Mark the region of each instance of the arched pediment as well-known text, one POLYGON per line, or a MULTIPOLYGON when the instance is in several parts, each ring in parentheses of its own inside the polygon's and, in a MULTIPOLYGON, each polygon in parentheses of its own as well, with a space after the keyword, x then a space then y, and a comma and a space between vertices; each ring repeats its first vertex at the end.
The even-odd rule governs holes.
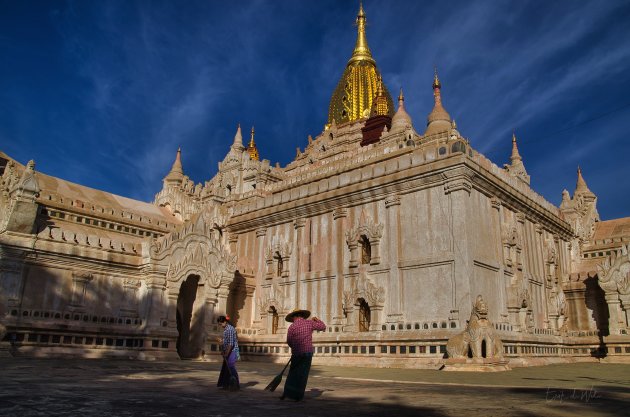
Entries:
POLYGON ((231 254, 228 244, 224 244, 220 231, 221 225, 227 220, 215 211, 215 213, 201 212, 179 230, 154 241, 152 245, 152 258, 159 263, 167 264, 166 280, 168 285, 179 282, 191 274, 200 276, 200 283, 216 289, 223 284, 229 284, 235 277, 237 256, 231 254))

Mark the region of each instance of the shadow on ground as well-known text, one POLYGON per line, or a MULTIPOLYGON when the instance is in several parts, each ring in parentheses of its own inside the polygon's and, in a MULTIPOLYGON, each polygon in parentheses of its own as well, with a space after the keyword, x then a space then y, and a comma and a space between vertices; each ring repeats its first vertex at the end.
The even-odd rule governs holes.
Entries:
POLYGON ((216 384, 220 364, 204 362, 140 362, 97 360, 81 360, 1 359, 2 372, 0 379, 0 415, 39 416, 43 415, 92 417, 97 416, 327 416, 343 415, 380 416, 392 415, 401 416, 497 416, 584 415, 619 416, 630 407, 630 396, 625 388, 600 385, 578 390, 541 387, 531 388, 490 387, 444 384, 411 384, 338 379, 321 375, 326 373, 313 369, 304 402, 280 401, 283 384, 273 393, 262 389, 282 367, 242 363, 239 368, 242 390, 238 392, 218 390, 216 384))

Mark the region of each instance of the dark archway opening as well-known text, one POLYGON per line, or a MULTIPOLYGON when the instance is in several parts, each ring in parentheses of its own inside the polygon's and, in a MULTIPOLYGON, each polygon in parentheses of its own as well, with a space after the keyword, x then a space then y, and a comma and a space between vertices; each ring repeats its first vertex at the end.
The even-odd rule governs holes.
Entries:
POLYGON ((279 316, 275 306, 271 306, 268 312, 271 314, 271 334, 277 334, 279 322, 279 316))
POLYGON ((607 303, 605 299, 605 292, 599 285, 597 276, 585 279, 584 282, 586 288, 585 295, 585 301, 587 308, 592 311, 592 317, 595 322, 598 331, 599 347, 591 352, 591 356, 599 358, 603 358, 607 356, 607 347, 603 338, 610 334, 609 329, 609 319, 610 317, 607 303))
POLYGON ((359 298, 359 332, 366 332, 370 330, 371 318, 371 313, 370 308, 367 302, 363 298, 359 298))
POLYGON ((364 264, 370 264, 371 260, 371 245, 369 240, 366 235, 362 235, 360 239, 361 253, 361 263, 364 264))
POLYGON ((180 358, 184 359, 197 357, 198 353, 191 343, 191 324, 193 313, 193 307, 196 297, 199 280, 199 276, 191 275, 182 283, 180 289, 177 301, 177 310, 176 317, 178 336, 176 346, 180 358))

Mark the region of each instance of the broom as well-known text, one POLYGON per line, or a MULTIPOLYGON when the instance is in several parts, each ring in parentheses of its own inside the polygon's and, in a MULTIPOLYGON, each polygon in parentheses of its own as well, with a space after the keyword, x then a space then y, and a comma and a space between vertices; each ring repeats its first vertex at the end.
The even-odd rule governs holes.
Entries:
POLYGON ((276 376, 264 389, 272 392, 278 387, 282 380, 283 375, 286 369, 289 365, 291 361, 291 359, 289 359, 289 360, 282 370, 281 373, 276 376))

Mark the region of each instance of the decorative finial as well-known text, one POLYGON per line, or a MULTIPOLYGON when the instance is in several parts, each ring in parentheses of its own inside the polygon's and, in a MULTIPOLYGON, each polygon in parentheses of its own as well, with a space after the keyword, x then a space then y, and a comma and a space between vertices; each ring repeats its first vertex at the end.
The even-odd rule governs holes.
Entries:
POLYGON ((248 152, 250 156, 250 159, 253 160, 258 161, 259 159, 259 153, 258 151, 254 140, 255 132, 254 126, 252 126, 251 132, 251 136, 248 148, 248 152))
POLYGON ((437 67, 434 67, 434 74, 433 89, 439 89, 441 88, 441 84, 439 79, 438 76, 437 67))
POLYGON ((403 102, 404 101, 403 88, 401 87, 400 89, 400 93, 398 97, 399 102, 403 102))
POLYGON ((367 43, 366 34, 366 17, 361 1, 359 11, 356 18, 357 34, 357 39, 353 53, 348 63, 350 64, 356 61, 368 61, 375 63, 370 50, 367 43))
POLYGON ((457 125, 455 119, 453 119, 452 122, 452 129, 457 129, 457 125))
POLYGON ((510 159, 513 165, 515 164, 515 161, 520 161, 523 159, 522 158, 519 153, 517 145, 517 141, 514 130, 513 132, 512 141, 512 151, 510 159))

